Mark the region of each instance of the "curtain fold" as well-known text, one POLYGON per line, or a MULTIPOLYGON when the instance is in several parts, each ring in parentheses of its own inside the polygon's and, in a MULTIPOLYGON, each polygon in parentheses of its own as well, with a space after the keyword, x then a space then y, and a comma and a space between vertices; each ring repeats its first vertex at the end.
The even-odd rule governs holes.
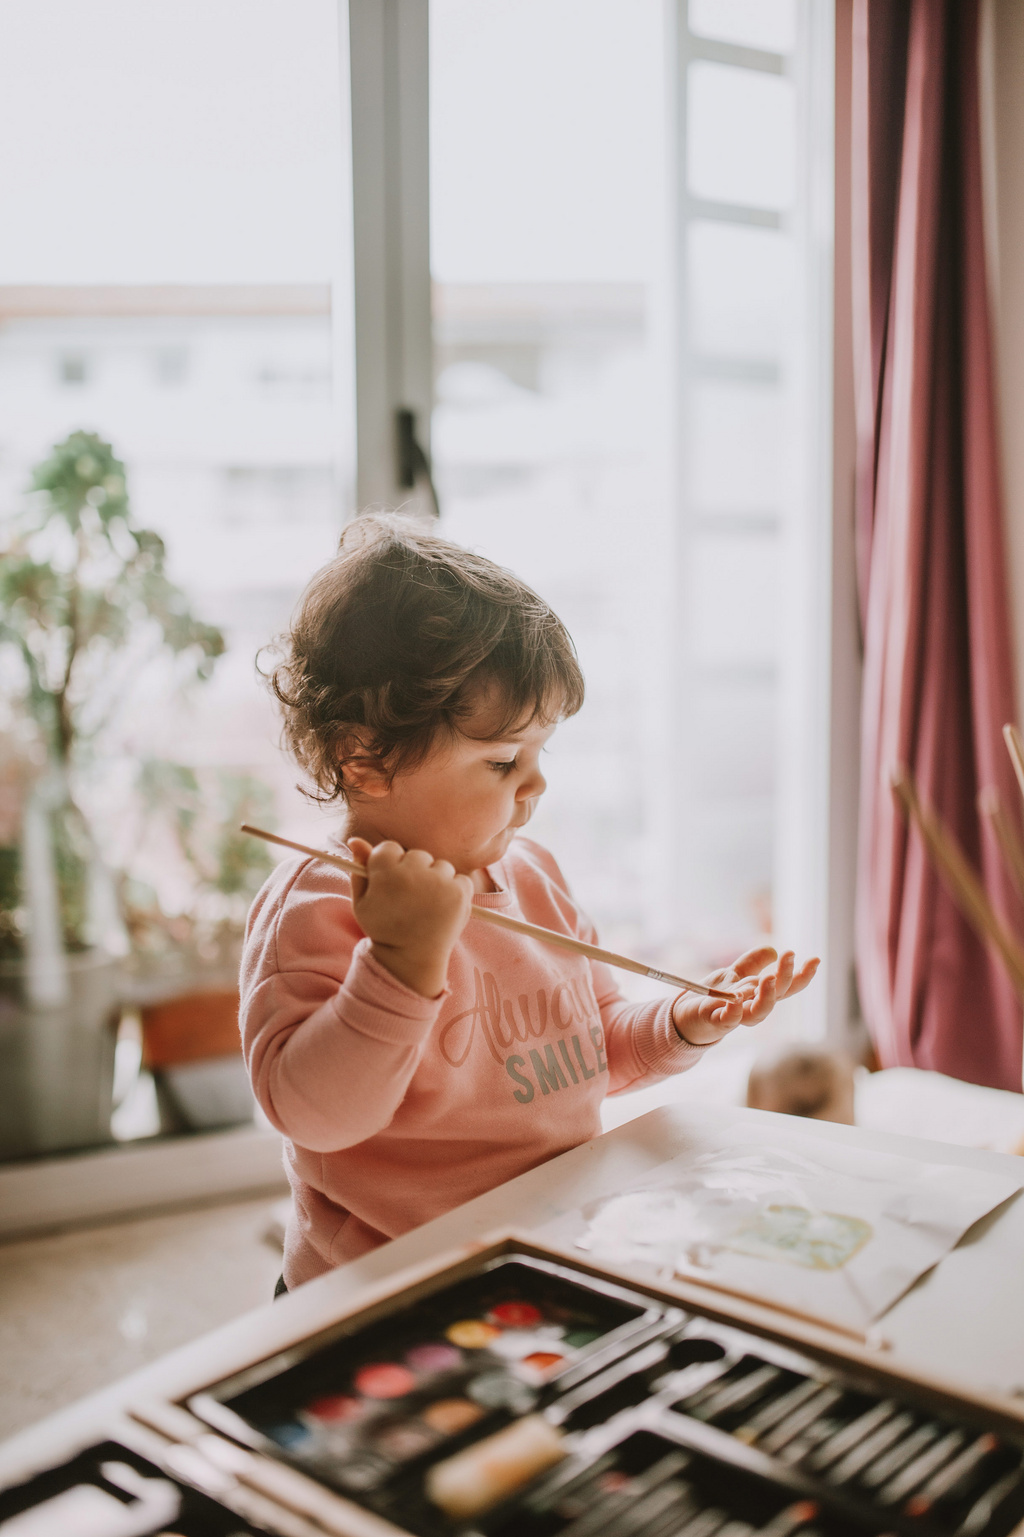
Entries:
POLYGON ((1024 934, 1024 912, 976 805, 978 789, 993 784, 1015 816, 1021 803, 1000 735, 1015 706, 984 237, 978 68, 980 0, 853 0, 852 207, 857 445, 856 547, 864 645, 860 835, 857 904, 857 965, 862 1007, 882 1065, 914 1065, 993 1087, 1021 1089, 1022 1008, 1003 972, 959 913, 894 806, 888 782, 894 766, 905 765, 981 873, 996 910, 1024 934))

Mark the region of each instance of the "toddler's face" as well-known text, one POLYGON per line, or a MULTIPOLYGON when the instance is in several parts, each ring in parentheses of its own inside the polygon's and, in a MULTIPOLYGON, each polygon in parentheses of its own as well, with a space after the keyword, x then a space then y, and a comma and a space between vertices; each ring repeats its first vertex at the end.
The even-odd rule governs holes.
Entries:
POLYGON ((420 767, 396 775, 389 789, 369 780, 352 800, 348 834, 366 837, 370 843, 392 838, 408 849, 424 849, 437 858, 448 859, 459 873, 470 874, 496 862, 505 854, 516 829, 527 824, 547 784, 540 770, 540 753, 556 727, 536 721, 503 740, 487 739, 488 716, 497 717, 484 701, 467 723, 467 734, 437 746, 420 767))

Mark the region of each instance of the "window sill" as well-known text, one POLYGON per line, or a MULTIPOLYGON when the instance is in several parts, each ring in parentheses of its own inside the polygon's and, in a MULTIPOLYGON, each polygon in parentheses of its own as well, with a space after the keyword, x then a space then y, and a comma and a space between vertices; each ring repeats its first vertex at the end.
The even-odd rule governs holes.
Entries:
POLYGON ((159 1208, 250 1193, 275 1192, 287 1188, 282 1162, 280 1137, 267 1127, 247 1126, 214 1133, 179 1137, 135 1147, 121 1146, 0 1168, 0 1239, 9 1239, 50 1229, 91 1224, 147 1213, 159 1208))

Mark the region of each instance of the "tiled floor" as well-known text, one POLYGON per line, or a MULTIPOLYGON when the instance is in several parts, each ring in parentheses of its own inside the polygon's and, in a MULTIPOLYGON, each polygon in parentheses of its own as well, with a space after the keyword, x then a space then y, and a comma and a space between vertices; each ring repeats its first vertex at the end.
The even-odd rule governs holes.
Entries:
POLYGON ((0 1247, 0 1440, 54 1410, 241 1313, 270 1300, 282 1259, 266 1236, 276 1201, 264 1198, 24 1240, 0 1247))

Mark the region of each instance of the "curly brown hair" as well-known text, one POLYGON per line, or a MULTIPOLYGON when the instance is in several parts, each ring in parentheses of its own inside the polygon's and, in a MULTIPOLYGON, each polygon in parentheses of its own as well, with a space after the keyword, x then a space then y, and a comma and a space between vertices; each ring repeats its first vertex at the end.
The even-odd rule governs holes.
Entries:
POLYGON ((421 525, 395 514, 363 514, 345 528, 336 558, 314 575, 299 604, 288 632, 277 641, 278 664, 265 676, 283 709, 285 744, 313 782, 312 798, 324 804, 346 798, 345 767, 356 758, 372 757, 388 778, 420 765, 439 737, 461 732, 489 688, 497 711, 488 724, 487 739, 499 741, 538 718, 550 723, 576 714, 584 700, 584 681, 571 638, 558 617, 529 587, 495 563, 424 530, 421 525))

